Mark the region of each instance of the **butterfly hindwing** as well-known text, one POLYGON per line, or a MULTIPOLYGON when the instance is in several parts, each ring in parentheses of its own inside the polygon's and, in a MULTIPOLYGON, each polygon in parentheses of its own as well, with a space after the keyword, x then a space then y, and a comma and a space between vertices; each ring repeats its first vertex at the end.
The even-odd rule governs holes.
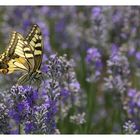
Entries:
POLYGON ((16 59, 11 59, 8 63, 8 67, 9 65, 8 70, 8 74, 11 73, 13 73, 15 71, 19 71, 28 72, 28 68, 25 66, 25 62, 26 63, 24 59, 22 61, 18 58, 14 58, 16 59))

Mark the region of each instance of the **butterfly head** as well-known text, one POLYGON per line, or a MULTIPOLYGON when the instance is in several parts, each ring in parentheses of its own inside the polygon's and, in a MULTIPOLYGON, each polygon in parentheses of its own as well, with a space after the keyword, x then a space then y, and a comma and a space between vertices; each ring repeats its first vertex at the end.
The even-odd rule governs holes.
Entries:
POLYGON ((8 67, 7 64, 0 60, 0 69, 3 69, 8 67))
POLYGON ((3 63, 5 62, 0 61, 0 73, 6 74, 8 72, 8 68, 7 64, 3 63))

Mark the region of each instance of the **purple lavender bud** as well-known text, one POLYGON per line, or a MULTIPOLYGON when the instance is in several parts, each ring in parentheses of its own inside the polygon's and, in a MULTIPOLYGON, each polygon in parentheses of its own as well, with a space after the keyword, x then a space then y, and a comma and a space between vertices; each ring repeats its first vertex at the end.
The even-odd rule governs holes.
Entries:
POLYGON ((101 58, 101 55, 97 48, 89 48, 87 51, 86 61, 87 63, 87 71, 89 76, 87 76, 87 80, 88 82, 92 82, 98 80, 100 76, 103 66, 101 58))
POLYGON ((140 58, 140 52, 136 52, 136 58, 139 62, 140 58))
POLYGON ((94 7, 93 9, 92 7, 92 12, 93 16, 98 17, 101 13, 102 9, 101 11, 101 7, 94 7))
POLYGON ((134 97, 136 95, 137 91, 134 89, 129 89, 128 92, 128 96, 130 97, 134 97))

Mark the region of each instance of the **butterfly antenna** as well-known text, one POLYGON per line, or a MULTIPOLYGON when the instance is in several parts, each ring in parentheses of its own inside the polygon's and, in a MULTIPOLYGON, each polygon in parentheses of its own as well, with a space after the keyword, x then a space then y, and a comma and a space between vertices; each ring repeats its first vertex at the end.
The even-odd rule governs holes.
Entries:
POLYGON ((43 75, 45 75, 42 71, 41 78, 45 84, 45 80, 43 75))

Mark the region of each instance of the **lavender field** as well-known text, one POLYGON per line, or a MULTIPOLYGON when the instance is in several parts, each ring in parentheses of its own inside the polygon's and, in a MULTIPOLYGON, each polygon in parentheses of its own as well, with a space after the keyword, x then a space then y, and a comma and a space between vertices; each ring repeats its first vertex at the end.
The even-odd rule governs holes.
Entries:
POLYGON ((7 47, 12 31, 16 31, 26 36, 33 24, 37 24, 40 28, 42 33, 44 46, 41 70, 43 74, 43 78, 39 86, 31 85, 16 85, 17 80, 23 74, 20 72, 14 72, 11 74, 0 74, 0 134, 140 134, 140 7, 122 6, 84 6, 58 6, 54 7, 48 6, 0 6, 0 53, 3 53, 7 47))

